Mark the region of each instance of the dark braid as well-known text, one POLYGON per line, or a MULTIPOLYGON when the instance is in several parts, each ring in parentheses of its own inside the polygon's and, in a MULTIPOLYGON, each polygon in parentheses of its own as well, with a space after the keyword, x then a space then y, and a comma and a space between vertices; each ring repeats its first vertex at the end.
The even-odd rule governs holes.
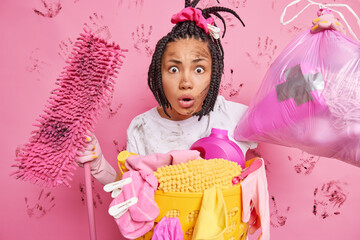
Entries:
MULTIPOLYGON (((168 108, 172 108, 165 95, 162 84, 161 65, 162 56, 165 52, 168 43, 181 39, 193 38, 207 43, 210 51, 212 63, 212 67, 211 80, 208 93, 203 103, 202 109, 193 115, 199 116, 199 120, 205 115, 206 115, 213 110, 217 97, 224 66, 224 51, 220 39, 215 39, 205 32, 202 28, 198 27, 194 21, 186 21, 184 22, 178 22, 168 34, 159 40, 156 46, 148 72, 148 84, 156 99, 160 106, 162 106, 165 114, 170 118, 170 117, 166 110, 168 108)), ((213 14, 221 20, 224 26, 223 38, 226 30, 226 25, 224 20, 218 12, 228 12, 235 16, 245 26, 244 24, 236 12, 228 8, 217 6, 199 10, 201 10, 204 17, 209 18, 213 14)), ((195 7, 200 0, 185 0, 185 7, 195 7)))
POLYGON ((159 104, 165 108, 171 107, 165 96, 162 85, 162 77, 160 73, 161 73, 161 59, 165 51, 167 43, 169 42, 169 36, 167 35, 158 41, 155 51, 152 58, 152 61, 149 68, 148 75, 148 84, 156 99, 159 104))
POLYGON ((226 12, 230 13, 236 17, 242 24, 245 28, 245 25, 241 19, 235 11, 231 9, 223 7, 217 6, 213 7, 212 7, 205 9, 202 10, 203 14, 204 17, 206 18, 210 16, 210 14, 214 14, 220 12, 226 12))
MULTIPOLYGON (((195 8, 198 3, 200 0, 195 0, 192 2, 191 3, 189 7, 191 7, 195 8)), ((188 7, 187 5, 186 7, 188 7)))
POLYGON ((224 29, 222 37, 222 39, 225 35, 226 31, 226 26, 224 18, 218 13, 216 12, 217 13, 212 13, 219 18, 222 22, 224 27, 224 29))

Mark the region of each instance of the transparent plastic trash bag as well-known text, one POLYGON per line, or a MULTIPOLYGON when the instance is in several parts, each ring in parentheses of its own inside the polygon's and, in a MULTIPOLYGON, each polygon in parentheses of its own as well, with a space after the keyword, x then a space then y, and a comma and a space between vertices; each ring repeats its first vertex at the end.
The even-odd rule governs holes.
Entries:
POLYGON ((297 148, 314 155, 338 159, 360 167, 360 43, 353 40, 336 31, 330 30, 325 30, 313 35, 309 30, 299 35, 286 47, 269 68, 258 91, 244 116, 238 123, 234 133, 235 139, 239 141, 244 140, 270 143, 297 148))

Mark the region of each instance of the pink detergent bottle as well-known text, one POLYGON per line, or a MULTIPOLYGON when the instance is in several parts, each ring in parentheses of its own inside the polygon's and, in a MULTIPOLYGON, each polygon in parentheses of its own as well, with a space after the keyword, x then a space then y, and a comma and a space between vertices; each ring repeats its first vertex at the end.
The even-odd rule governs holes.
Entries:
POLYGON ((192 150, 196 150, 200 152, 200 156, 205 159, 220 158, 226 159, 238 163, 244 170, 245 166, 245 158, 243 153, 239 146, 228 138, 228 131, 222 129, 212 128, 210 136, 202 138, 196 141, 190 148, 192 150))

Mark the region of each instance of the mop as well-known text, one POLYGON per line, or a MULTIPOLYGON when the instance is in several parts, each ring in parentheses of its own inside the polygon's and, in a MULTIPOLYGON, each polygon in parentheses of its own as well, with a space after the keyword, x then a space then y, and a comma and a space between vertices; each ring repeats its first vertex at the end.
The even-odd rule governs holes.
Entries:
MULTIPOLYGON (((28 143, 24 145, 21 152, 17 157, 13 166, 18 170, 11 174, 18 179, 48 187, 55 187, 62 185, 70 187, 69 183, 77 166, 76 161, 84 150, 87 144, 84 140, 89 131, 94 132, 96 123, 100 116, 102 111, 109 101, 114 88, 114 79, 123 63, 120 58, 125 57, 122 53, 126 51, 114 43, 108 43, 104 40, 96 36, 90 31, 84 29, 85 33, 81 33, 74 45, 73 51, 59 77, 56 81, 57 88, 53 90, 43 113, 34 125, 37 129, 32 132, 28 143)), ((95 239, 95 230, 93 212, 91 179, 89 162, 84 165, 90 229, 91 239, 95 239)))

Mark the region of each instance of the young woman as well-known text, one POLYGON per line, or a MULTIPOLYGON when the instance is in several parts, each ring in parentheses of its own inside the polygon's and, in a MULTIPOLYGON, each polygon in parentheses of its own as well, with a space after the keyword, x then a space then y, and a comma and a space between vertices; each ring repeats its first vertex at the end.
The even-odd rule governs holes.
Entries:
MULTIPOLYGON (((238 122, 246 110, 247 106, 237 103, 228 101, 218 95, 219 87, 224 67, 224 52, 220 41, 218 29, 215 24, 212 14, 221 19, 226 31, 226 23, 218 12, 227 12, 232 14, 243 24, 238 14, 231 9, 217 6, 200 10, 195 7, 200 0, 191 1, 186 0, 184 9, 172 16, 171 21, 175 25, 170 32, 158 41, 148 72, 148 84, 157 101, 159 106, 139 115, 133 119, 127 131, 127 151, 143 155, 155 153, 164 153, 177 149, 189 149, 192 144, 199 139, 210 135, 212 127, 228 130, 230 139, 238 122)), ((80 163, 91 161, 92 175, 104 184, 114 181, 116 175, 115 171, 102 155, 100 146, 95 136, 87 137, 89 143, 83 155, 79 160, 80 163)), ((249 148, 255 148, 258 144, 247 142, 236 142, 245 154, 249 148)))

